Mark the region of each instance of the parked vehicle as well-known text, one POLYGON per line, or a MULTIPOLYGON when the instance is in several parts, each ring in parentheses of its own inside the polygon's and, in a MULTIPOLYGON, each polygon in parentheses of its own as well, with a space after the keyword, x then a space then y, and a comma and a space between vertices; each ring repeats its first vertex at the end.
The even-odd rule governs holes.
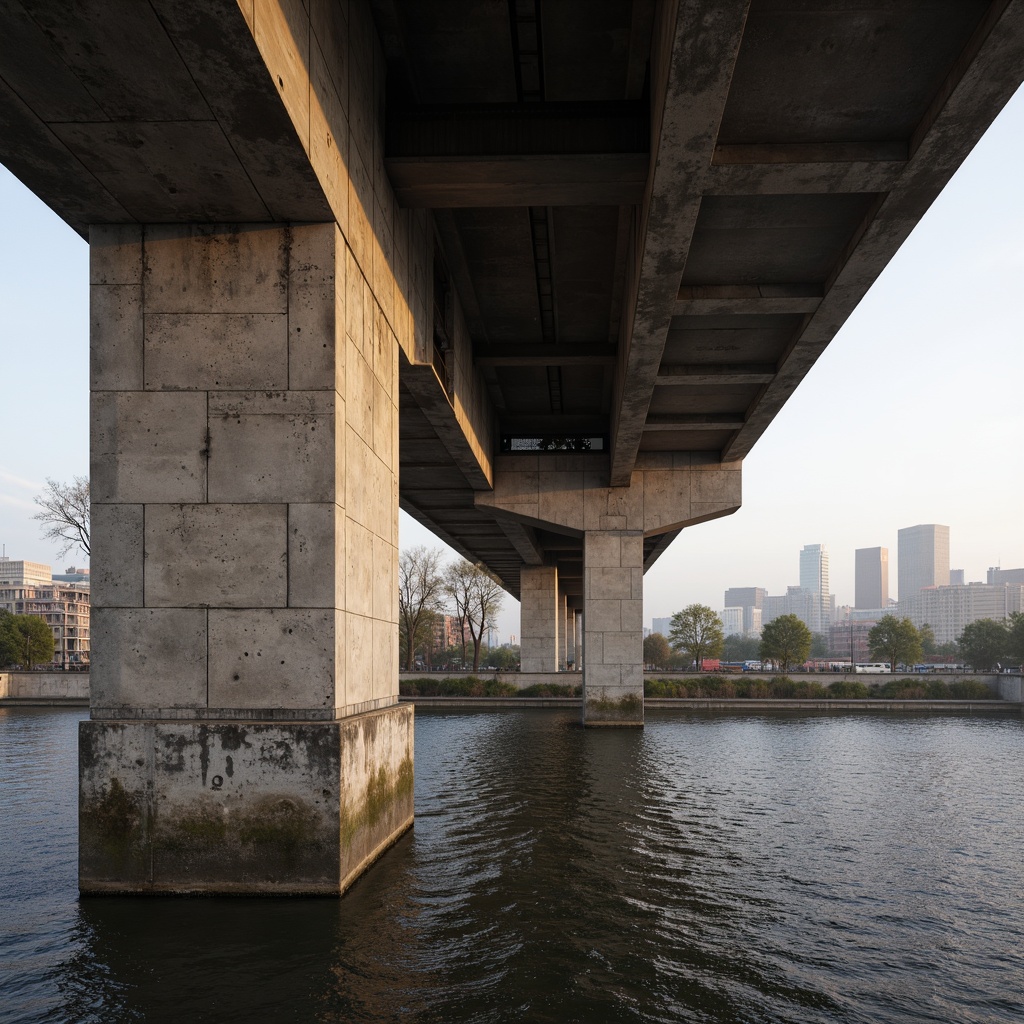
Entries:
POLYGON ((857 663, 854 671, 858 674, 891 674, 891 669, 889 663, 857 663))

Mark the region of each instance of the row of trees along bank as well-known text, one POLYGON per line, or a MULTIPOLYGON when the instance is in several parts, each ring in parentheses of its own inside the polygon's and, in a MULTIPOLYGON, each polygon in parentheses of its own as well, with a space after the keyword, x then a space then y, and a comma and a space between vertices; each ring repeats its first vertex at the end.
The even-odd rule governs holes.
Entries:
MULTIPOLYGON (((810 656, 825 657, 825 650, 814 651, 815 642, 823 644, 823 638, 815 637, 803 621, 791 614, 777 617, 763 627, 760 639, 725 636, 721 619, 710 607, 700 604, 691 604, 671 617, 668 639, 657 633, 644 639, 644 658, 646 663, 657 668, 687 667, 691 664, 702 670, 705 659, 718 659, 729 644, 734 648, 730 660, 760 659, 764 663, 771 662, 783 674, 807 661, 810 656)), ((967 625, 951 650, 942 653, 954 654, 976 670, 989 670, 999 665, 1024 663, 1024 613, 1014 612, 1003 622, 990 619, 978 620, 967 625)), ((888 663, 893 673, 899 665, 913 665, 935 650, 934 635, 929 625, 917 629, 909 619, 886 614, 868 633, 868 645, 873 658, 888 663)))
MULTIPOLYGON (((441 550, 419 546, 401 552, 399 559, 399 633, 400 661, 406 672, 418 667, 432 668, 459 659, 462 667, 468 667, 471 659, 473 671, 479 671, 484 636, 494 624, 501 605, 503 590, 497 579, 484 568, 461 559, 443 566, 441 550), (446 614, 455 621, 456 651, 448 650, 438 642, 438 624, 446 614)), ((519 653, 503 649, 492 653, 491 663, 498 668, 515 668, 519 653), (516 664, 503 664, 513 658, 516 664)))

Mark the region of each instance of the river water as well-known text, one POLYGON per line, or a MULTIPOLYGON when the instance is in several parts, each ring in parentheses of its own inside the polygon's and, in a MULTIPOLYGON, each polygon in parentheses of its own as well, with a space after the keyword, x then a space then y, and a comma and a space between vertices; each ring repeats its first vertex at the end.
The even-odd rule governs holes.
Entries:
POLYGON ((453 1022, 985 1022, 1024 1021, 1024 725, 1019 715, 780 714, 756 715, 649 713, 645 730, 585 731, 575 727, 575 713, 539 710, 467 713, 418 711, 416 725, 416 827, 342 899, 78 898, 75 882, 76 732, 82 710, 0 709, 0 1022, 453 1022))

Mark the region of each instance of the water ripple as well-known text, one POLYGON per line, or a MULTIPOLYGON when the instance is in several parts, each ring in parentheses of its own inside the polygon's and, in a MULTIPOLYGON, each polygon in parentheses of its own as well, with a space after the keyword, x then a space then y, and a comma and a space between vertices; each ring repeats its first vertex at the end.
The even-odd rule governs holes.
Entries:
POLYGON ((5 868, 0 885, 3 985, 0 1019, 6 1022, 262 1021, 559 1022, 727 1022, 815 1024, 1018 1021, 1024 1018, 1024 918, 1018 847, 1024 831, 1024 731, 1019 717, 651 714, 645 731, 583 731, 561 711, 419 713, 416 728, 416 827, 342 900, 77 899, 75 889, 75 712, 0 712, 0 802, 5 868))

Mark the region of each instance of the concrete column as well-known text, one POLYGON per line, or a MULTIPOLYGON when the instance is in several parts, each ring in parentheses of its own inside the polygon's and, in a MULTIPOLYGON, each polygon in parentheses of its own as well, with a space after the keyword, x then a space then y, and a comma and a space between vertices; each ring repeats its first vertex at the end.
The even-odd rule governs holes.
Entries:
POLYGON ((572 661, 572 668, 575 668, 576 655, 575 638, 575 609, 569 606, 567 598, 566 603, 564 619, 565 649, 565 660, 567 671, 569 668, 569 662, 572 661))
POLYGON ((559 637, 558 649, 559 655, 559 671, 567 670, 569 654, 568 601, 567 596, 559 590, 557 606, 559 637))
POLYGON ((583 623, 584 619, 582 611, 576 610, 574 617, 574 633, 575 671, 582 671, 584 664, 583 633, 583 623))
POLYGON ((643 534, 639 531, 586 531, 584 539, 584 691, 583 724, 588 725, 643 725, 642 614, 643 574, 643 534))
POLYGON ((93 611, 91 716, 80 733, 80 884, 82 891, 340 892, 413 821, 412 710, 397 703, 397 344, 388 322, 336 224, 97 227, 91 234, 93 611))
POLYGON ((521 622, 520 631, 521 653, 521 672, 557 672, 559 667, 559 601, 557 568, 552 566, 531 566, 522 568, 520 578, 521 622))

